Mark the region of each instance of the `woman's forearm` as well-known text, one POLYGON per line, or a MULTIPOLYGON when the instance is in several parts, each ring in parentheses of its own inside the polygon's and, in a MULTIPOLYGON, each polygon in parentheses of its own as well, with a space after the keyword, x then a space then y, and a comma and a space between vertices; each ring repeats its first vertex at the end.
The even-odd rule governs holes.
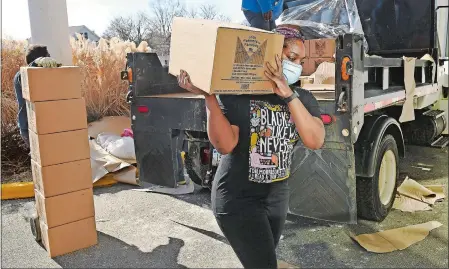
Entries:
POLYGON ((227 154, 231 153, 237 144, 238 140, 239 130, 237 126, 231 125, 227 118, 223 114, 220 107, 215 95, 205 96, 207 115, 207 130, 209 139, 214 148, 218 150, 222 154, 227 154))
POLYGON ((320 149, 324 142, 325 132, 324 126, 321 120, 311 115, 306 108, 299 99, 296 98, 289 103, 288 106, 296 126, 296 128, 305 146, 311 149, 320 149))

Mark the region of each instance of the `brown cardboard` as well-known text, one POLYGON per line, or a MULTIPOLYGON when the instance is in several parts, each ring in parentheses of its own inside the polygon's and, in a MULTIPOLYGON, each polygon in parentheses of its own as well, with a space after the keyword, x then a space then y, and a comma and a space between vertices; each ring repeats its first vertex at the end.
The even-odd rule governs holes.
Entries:
POLYGON ((65 67, 51 68, 27 67, 21 67, 21 76, 23 99, 34 102, 56 100, 81 98, 81 76, 79 67, 73 66, 63 66, 65 67))
POLYGON ((66 163, 42 167, 33 160, 31 161, 33 180, 35 189, 37 190, 46 198, 77 191, 93 187, 91 166, 90 159, 83 160, 66 163))
POLYGON ((230 94, 272 94, 273 86, 264 74, 264 64, 268 61, 275 65, 275 55, 282 52, 284 38, 282 35, 245 26, 197 19, 175 18, 173 22, 171 38, 170 59, 169 72, 174 75, 178 75, 181 68, 189 73, 192 83, 199 88, 209 93, 230 94))
POLYGON ((45 223, 41 222, 40 227, 41 227, 42 243, 49 254, 51 258, 93 246, 98 243, 95 219, 96 218, 93 217, 81 220, 53 228, 49 228, 45 223))
POLYGON ((387 253, 405 249, 416 243, 425 239, 432 230, 443 225, 437 221, 429 221, 429 222, 388 230, 370 234, 351 235, 352 238, 368 251, 376 253, 387 253))
POLYGON ((312 39, 314 40, 310 40, 310 44, 309 55, 312 58, 332 58, 335 53, 336 47, 335 39, 312 39))
POLYGON ((44 222, 49 228, 51 228, 95 216, 93 196, 93 192, 92 188, 69 193, 51 197, 45 198, 39 191, 35 190, 36 209, 40 220, 44 222))
POLYGON ((314 62, 313 59, 307 58, 303 60, 303 64, 302 65, 303 67, 301 75, 306 76, 312 75, 315 70, 314 66, 314 62))
POLYGON ((310 40, 306 40, 304 41, 305 49, 305 54, 306 58, 309 58, 310 56, 310 40))
POLYGON ((30 130, 38 134, 45 134, 68 131, 83 129, 87 129, 87 116, 85 102, 83 98, 79 98, 77 99, 59 100, 55 101, 33 102, 27 101, 28 126, 30 130))
POLYGON ((81 130, 71 131, 58 133, 39 135, 31 131, 29 133, 31 157, 35 162, 41 166, 46 166, 81 160, 90 158, 90 151, 88 141, 88 133, 86 128, 81 130))

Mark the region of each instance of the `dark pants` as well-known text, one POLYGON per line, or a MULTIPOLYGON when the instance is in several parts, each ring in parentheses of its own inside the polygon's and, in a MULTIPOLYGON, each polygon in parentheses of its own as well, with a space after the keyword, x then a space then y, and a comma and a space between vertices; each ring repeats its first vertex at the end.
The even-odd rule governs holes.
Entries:
POLYGON ((261 197, 254 203, 247 204, 242 201, 242 208, 245 213, 240 214, 216 215, 216 219, 220 228, 240 260, 244 268, 277 268, 276 248, 280 239, 284 226, 288 210, 289 189, 287 182, 279 182, 275 183, 271 183, 265 197, 261 197), (248 214, 246 212, 254 212, 248 214))
POLYGON ((275 23, 273 20, 267 21, 263 18, 263 14, 261 13, 257 13, 247 10, 243 10, 243 12, 248 22, 250 23, 251 27, 252 27, 264 30, 271 31, 275 29, 276 27, 275 23))

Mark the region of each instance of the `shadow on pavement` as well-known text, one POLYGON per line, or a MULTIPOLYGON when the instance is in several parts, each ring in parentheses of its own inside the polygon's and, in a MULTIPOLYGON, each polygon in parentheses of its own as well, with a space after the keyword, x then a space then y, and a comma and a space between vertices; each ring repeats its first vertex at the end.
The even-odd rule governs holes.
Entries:
POLYGON ((100 232, 98 234, 98 245, 66 255, 58 257, 54 259, 63 268, 188 268, 177 263, 179 253, 181 249, 185 244, 183 240, 170 237, 168 245, 161 245, 157 247, 152 251, 147 253, 140 250, 135 246, 126 243, 116 238, 100 232))

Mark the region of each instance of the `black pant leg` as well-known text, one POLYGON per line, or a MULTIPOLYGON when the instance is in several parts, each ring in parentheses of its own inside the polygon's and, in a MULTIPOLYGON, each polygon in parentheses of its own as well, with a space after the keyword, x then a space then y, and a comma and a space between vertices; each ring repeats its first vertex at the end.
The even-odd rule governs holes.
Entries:
POLYGON ((278 244, 283 231, 288 211, 289 197, 289 189, 287 180, 281 182, 271 183, 270 190, 268 195, 266 199, 266 207, 267 215, 270 225, 273 236, 275 246, 276 248, 278 244))
POLYGON ((274 242, 269 221, 266 212, 261 211, 250 215, 217 215, 216 219, 219 226, 235 252, 245 269, 246 268, 256 268, 260 269, 265 268, 277 268, 277 262, 274 242))

